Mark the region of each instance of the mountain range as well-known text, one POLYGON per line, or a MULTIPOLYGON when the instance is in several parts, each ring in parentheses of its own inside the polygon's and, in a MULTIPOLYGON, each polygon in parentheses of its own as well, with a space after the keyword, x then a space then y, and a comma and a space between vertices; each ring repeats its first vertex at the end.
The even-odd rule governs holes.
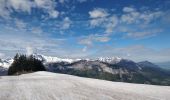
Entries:
MULTIPOLYGON (((102 57, 95 59, 70 59, 68 58, 64 59, 57 57, 46 56, 39 54, 33 54, 33 56, 43 62, 47 70, 48 71, 57 73, 61 73, 74 75, 84 77, 94 78, 112 81, 124 82, 135 83, 147 84, 164 85, 170 85, 170 72, 159 67, 159 66, 152 63, 148 61, 139 62, 137 63, 131 60, 117 57, 108 57, 104 58, 102 57)), ((5 60, 0 60, 0 75, 6 75, 9 67, 12 63, 14 59, 7 59, 5 60)))

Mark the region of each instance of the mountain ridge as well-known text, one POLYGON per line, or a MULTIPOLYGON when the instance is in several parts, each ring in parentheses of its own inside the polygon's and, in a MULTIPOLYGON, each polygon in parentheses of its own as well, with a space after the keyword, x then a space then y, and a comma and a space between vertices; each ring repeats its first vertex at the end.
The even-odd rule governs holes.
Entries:
MULTIPOLYGON (((156 65, 150 62, 146 61, 141 62, 137 63, 131 60, 121 58, 117 57, 92 59, 67 59, 69 58, 64 59, 56 57, 52 57, 36 54, 37 55, 33 54, 34 58, 38 59, 43 62, 44 66, 45 66, 47 71, 51 72, 67 74, 79 76, 84 77, 100 79, 112 81, 124 82, 135 83, 147 84, 162 85, 170 85, 170 76, 169 71, 166 71, 162 69, 156 65)), ((0 67, 1 68, 0 71, 1 75, 7 75, 5 74, 8 70, 8 68, 6 68, 0 67)))

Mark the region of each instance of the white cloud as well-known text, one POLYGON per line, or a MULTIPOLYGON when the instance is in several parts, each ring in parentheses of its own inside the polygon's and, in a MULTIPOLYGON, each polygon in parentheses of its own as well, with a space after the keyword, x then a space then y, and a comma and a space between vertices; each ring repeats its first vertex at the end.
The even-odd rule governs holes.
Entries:
POLYGON ((139 19, 139 13, 137 12, 132 12, 128 14, 126 14, 121 16, 121 22, 129 24, 136 23, 140 22, 139 21, 138 17, 139 19))
POLYGON ((10 11, 9 13, 8 9, 4 8, 6 7, 5 2, 7 0, 0 0, 0 17, 7 19, 9 19, 10 15, 10 11))
POLYGON ((13 12, 13 10, 17 12, 25 12, 29 14, 31 14, 32 8, 35 8, 40 9, 47 13, 48 15, 49 13, 49 17, 52 18, 57 18, 59 14, 59 13, 55 8, 57 3, 53 0, 0 0, 0 17, 6 18, 7 17, 8 19, 13 12))
POLYGON ((81 50, 84 52, 88 51, 87 50, 87 46, 86 46, 81 50))
POLYGON ((57 3, 53 0, 35 0, 35 3, 38 8, 43 8, 45 12, 46 11, 48 13, 50 18, 57 18, 59 14, 59 11, 55 10, 55 7, 57 3))
POLYGON ((121 22, 124 23, 130 24, 141 23, 145 23, 145 24, 149 23, 155 19, 156 19, 162 16, 164 14, 160 11, 139 11, 133 8, 129 7, 124 7, 123 10, 125 13, 126 14, 122 14, 121 18, 121 22))
POLYGON ((87 46, 92 45, 93 41, 89 38, 84 38, 80 40, 79 43, 80 44, 87 45, 89 45, 87 46))
POLYGON ((90 20, 90 26, 93 27, 99 26, 103 24, 104 21, 105 23, 106 19, 104 18, 97 18, 90 20))
POLYGON ((115 27, 118 25, 119 21, 118 17, 114 15, 112 16, 111 16, 107 18, 95 18, 91 20, 90 21, 90 25, 92 28, 96 27, 100 27, 105 29, 105 33, 112 33, 115 27))
POLYGON ((32 3, 30 0, 6 0, 7 2, 7 7, 12 8, 17 11, 21 11, 31 13, 32 3))
POLYGON ((107 42, 111 39, 109 37, 104 35, 93 34, 82 38, 79 40, 79 44, 81 44, 89 46, 93 45, 93 42, 107 42))
POLYGON ((163 12, 161 11, 156 10, 151 11, 147 10, 141 11, 143 10, 139 11, 139 10, 132 7, 125 7, 122 9, 123 13, 123 14, 119 16, 115 14, 108 13, 108 10, 100 8, 97 8, 91 11, 89 11, 89 17, 91 18, 89 22, 90 27, 93 28, 99 28, 104 29, 104 33, 111 34, 114 32, 122 32, 127 33, 126 36, 126 37, 137 38, 139 39, 140 38, 148 37, 156 35, 156 34, 160 32, 156 32, 152 30, 154 30, 151 25, 154 20, 156 20, 162 16, 163 16, 163 12), (128 27, 127 31, 126 29, 126 32, 122 30, 117 30, 121 28, 118 28, 125 25, 130 25, 125 27, 128 27), (131 26, 135 27, 133 29, 129 27, 130 26, 131 26), (143 31, 143 30, 147 30, 148 31, 143 31), (145 28, 149 27, 148 29, 145 28), (115 28, 117 27, 118 29, 115 28), (149 29, 150 28, 150 31, 149 29))
POLYGON ((33 48, 31 46, 27 46, 26 49, 26 54, 29 55, 33 54, 33 48))
POLYGON ((112 14, 112 15, 107 12, 107 10, 101 8, 97 8, 91 11, 89 11, 89 15, 91 15, 88 17, 92 18, 90 21, 90 27, 94 28, 96 27, 100 27, 105 29, 105 33, 109 33, 109 34, 113 32, 114 28, 118 25, 119 21, 118 17, 116 15, 112 14), (112 16, 109 16, 110 15, 112 16))
POLYGON ((114 28, 118 25, 119 19, 118 20, 117 16, 113 16, 109 18, 108 19, 108 23, 104 26, 106 26, 106 28, 105 32, 108 33, 112 33, 114 28))
POLYGON ((155 36, 161 32, 162 32, 162 28, 161 30, 160 27, 158 27, 154 26, 154 21, 157 20, 163 16, 163 12, 158 10, 152 11, 148 10, 144 10, 143 12, 143 10, 139 11, 140 10, 130 7, 125 7, 122 9, 124 12, 125 13, 121 15, 120 19, 120 23, 121 27, 125 25, 126 28, 122 29, 122 28, 119 29, 121 33, 122 32, 127 34, 124 34, 124 37, 128 38, 141 39, 150 37, 155 36))
POLYGON ((39 27, 34 27, 29 31, 32 33, 38 36, 40 36, 44 33, 42 29, 39 27))
POLYGON ((151 21, 160 17, 164 14, 162 13, 164 12, 158 11, 154 12, 145 12, 138 17, 143 20, 147 23, 151 22, 151 21))
POLYGON ((130 38, 141 39, 149 37, 155 36, 163 30, 144 30, 146 31, 137 32, 139 31, 135 32, 131 32, 127 33, 126 37, 130 38))
POLYGON ((16 26, 18 29, 22 29, 26 28, 27 24, 21 20, 17 19, 15 21, 16 26))
POLYGON ((71 25, 72 22, 69 17, 65 17, 62 23, 61 28, 62 30, 69 29, 71 25))
POLYGON ((94 38, 96 41, 103 42, 107 42, 111 39, 108 37, 104 36, 101 36, 94 38))
POLYGON ((133 12, 137 9, 135 9, 131 7, 124 7, 123 10, 125 12, 133 12))
MULTIPOLYGON (((4 53, 7 56, 11 56, 11 57, 15 55, 15 53, 24 53, 29 54, 33 53, 33 51, 37 52, 38 53, 42 53, 44 52, 46 54, 50 54, 52 50, 53 51, 54 51, 58 49, 59 49, 59 44, 63 43, 64 40, 58 39, 53 39, 46 36, 41 36, 41 37, 28 34, 29 33, 21 34, 18 33, 12 34, 10 31, 10 35, 5 35, 5 34, 0 36, 0 46, 4 48, 0 48, 0 52, 4 53)), ((55 54, 58 52, 52 52, 55 54)))
POLYGON ((89 11, 90 18, 100 18, 105 17, 109 15, 105 9, 99 8, 97 8, 91 11, 89 11))
POLYGON ((1 58, 5 57, 5 54, 4 53, 0 53, 0 61, 1 59, 1 58))
POLYGON ((52 18, 57 18, 59 16, 59 12, 54 10, 50 11, 49 12, 49 16, 52 18))
POLYGON ((53 10, 55 6, 56 2, 53 1, 55 0, 35 0, 35 3, 38 8, 43 8, 49 10, 53 10))

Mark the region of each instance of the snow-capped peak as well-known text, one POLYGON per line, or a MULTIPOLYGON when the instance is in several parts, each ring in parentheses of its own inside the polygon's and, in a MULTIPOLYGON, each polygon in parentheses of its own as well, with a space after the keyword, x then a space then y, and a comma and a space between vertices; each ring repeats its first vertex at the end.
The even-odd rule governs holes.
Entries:
POLYGON ((104 62, 115 64, 120 62, 122 59, 123 58, 117 57, 101 57, 96 60, 98 60, 104 62))
POLYGON ((82 59, 76 59, 62 58, 57 57, 47 56, 37 54, 33 54, 34 57, 46 63, 50 63, 59 62, 64 62, 73 63, 73 62, 81 60, 82 59))
POLYGON ((7 59, 5 60, 1 60, 0 63, 0 67, 6 68, 10 68, 9 67, 13 62, 15 60, 11 59, 7 59))

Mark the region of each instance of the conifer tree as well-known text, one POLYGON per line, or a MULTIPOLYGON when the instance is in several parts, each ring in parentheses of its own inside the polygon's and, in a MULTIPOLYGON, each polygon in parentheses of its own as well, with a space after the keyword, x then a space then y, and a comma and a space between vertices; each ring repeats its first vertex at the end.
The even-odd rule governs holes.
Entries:
POLYGON ((26 55, 22 55, 16 54, 14 58, 14 62, 12 64, 9 68, 8 71, 8 75, 17 75, 25 73, 33 72, 38 71, 44 71, 46 70, 42 62, 35 58, 33 57, 35 56, 31 55, 27 57, 26 55))

